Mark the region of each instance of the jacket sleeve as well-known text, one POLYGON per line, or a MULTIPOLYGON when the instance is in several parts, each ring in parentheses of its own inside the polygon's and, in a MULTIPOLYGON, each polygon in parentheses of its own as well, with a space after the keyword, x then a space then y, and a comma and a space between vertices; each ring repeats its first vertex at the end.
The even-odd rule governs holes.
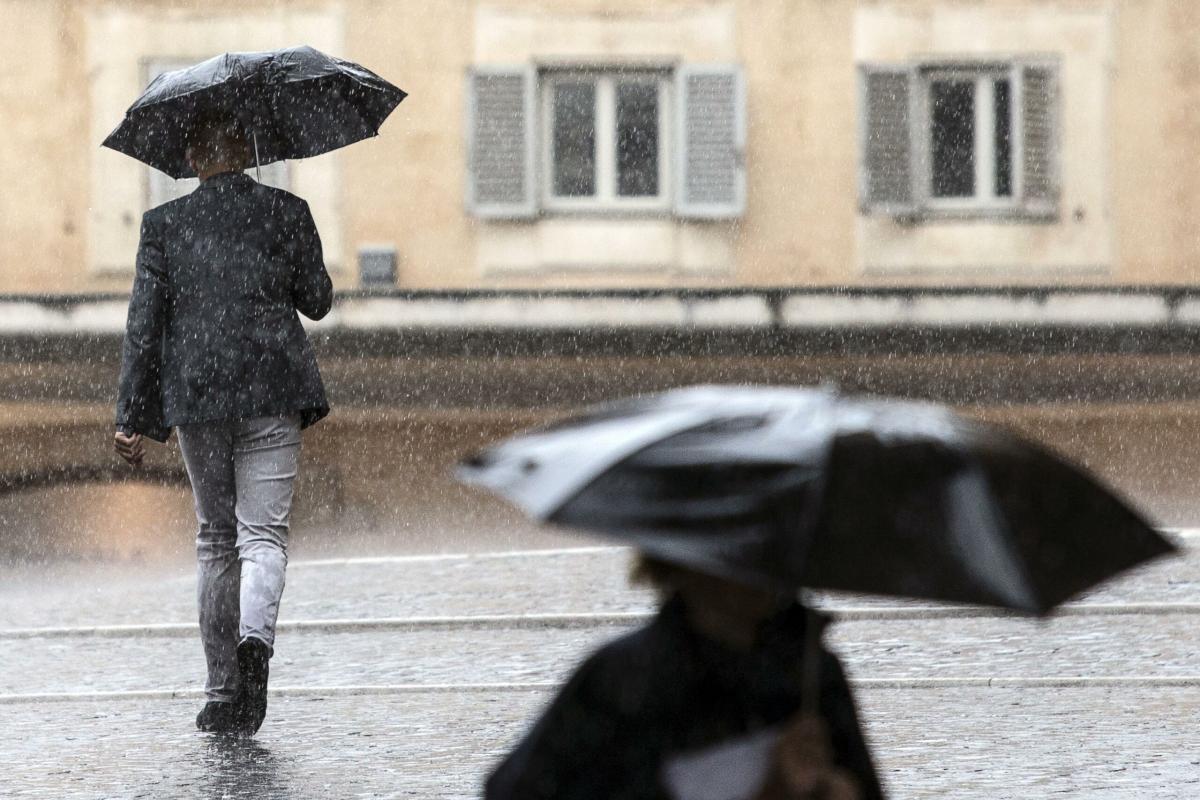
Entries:
POLYGON ((859 722, 856 705, 839 660, 833 654, 825 651, 822 660, 822 678, 821 711, 829 727, 835 762, 853 775, 858 782, 862 800, 882 800, 884 794, 859 722))
POLYGON ((319 320, 328 313, 332 305, 332 283, 324 264, 321 241, 307 202, 301 200, 297 217, 288 236, 286 247, 292 268, 292 298, 296 309, 310 319, 319 320))
POLYGON ((164 423, 161 393, 162 344, 169 302, 164 248, 159 227, 148 213, 143 216, 134 283, 132 289, 122 350, 122 361, 118 389, 116 424, 118 428, 135 432, 164 443, 171 432, 164 423))
POLYGON ((619 755, 628 742, 622 742, 619 722, 605 696, 609 694, 598 674, 597 657, 593 656, 578 669, 521 742, 495 769, 485 783, 484 800, 590 800, 614 796, 612 782, 623 776, 619 755))

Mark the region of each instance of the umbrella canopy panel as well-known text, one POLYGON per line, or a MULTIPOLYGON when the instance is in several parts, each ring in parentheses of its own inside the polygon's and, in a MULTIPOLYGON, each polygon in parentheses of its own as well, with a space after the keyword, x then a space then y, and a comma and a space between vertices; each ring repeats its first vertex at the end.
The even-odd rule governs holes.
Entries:
POLYGON ((186 159, 187 137, 194 119, 203 112, 218 111, 233 113, 256 139, 259 164, 319 155, 376 135, 383 122, 407 94, 363 66, 321 53, 307 46, 276 51, 222 54, 190 67, 161 74, 150 83, 102 145, 131 156, 177 179, 196 176, 186 159))
POLYGON ((661 557, 725 577, 779 587, 822 588, 991 605, 1039 614, 1118 572, 1174 550, 1138 514, 1091 476, 1044 450, 993 427, 960 418, 948 409, 930 404, 840 396, 830 391, 760 387, 699 387, 606 406, 586 416, 500 444, 464 467, 464 477, 511 499, 535 515, 563 525, 599 532, 661 557))
POLYGON ((956 602, 982 603, 1041 614, 1111 576, 1176 549, 1130 507, 1090 475, 1037 446, 990 427, 962 420, 948 420, 944 428, 919 424, 926 408, 876 403, 875 423, 840 429, 831 450, 822 497, 801 580, 808 587, 879 593, 956 602))

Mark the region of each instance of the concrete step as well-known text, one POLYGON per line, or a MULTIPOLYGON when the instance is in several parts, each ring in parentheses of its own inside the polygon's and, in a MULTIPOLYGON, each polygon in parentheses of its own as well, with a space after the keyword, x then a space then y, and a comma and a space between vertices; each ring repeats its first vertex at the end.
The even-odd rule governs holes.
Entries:
MULTIPOLYGON (((845 621, 831 627, 828 639, 855 678, 911 683, 964 678, 1200 678, 1200 655, 1195 646, 1195 616, 1154 617, 1152 625, 1142 616, 1064 618, 1045 622, 999 618, 845 621)), ((562 680, 587 653, 633 626, 609 624, 570 628, 495 627, 480 629, 379 630, 364 632, 291 631, 279 634, 272 666, 272 685, 325 687, 406 684, 554 684, 562 680)), ((0 651, 0 695, 39 693, 198 689, 203 684, 204 660, 198 636, 157 637, 34 637, 6 640, 0 651)))

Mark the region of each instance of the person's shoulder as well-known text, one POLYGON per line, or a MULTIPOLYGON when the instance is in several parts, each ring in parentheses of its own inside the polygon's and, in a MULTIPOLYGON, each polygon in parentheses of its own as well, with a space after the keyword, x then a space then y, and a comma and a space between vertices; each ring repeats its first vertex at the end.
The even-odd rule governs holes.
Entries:
POLYGON ((166 220, 170 216, 179 212, 187 203, 191 195, 187 194, 177 198, 164 202, 145 211, 143 215, 143 219, 153 222, 158 222, 166 220))
POLYGON ((296 212, 309 208, 307 201, 295 194, 285 189, 260 183, 256 184, 255 191, 263 198, 268 201, 275 207, 296 212))
POLYGON ((658 625, 652 623, 605 644, 586 658, 579 667, 566 688, 572 693, 587 697, 620 713, 635 713, 644 706, 645 701, 662 692, 664 679, 671 680, 673 654, 658 625))
POLYGON ((172 216, 178 213, 180 206, 180 201, 186 198, 177 198, 146 210, 142 216, 142 230, 158 230, 164 227, 172 216))

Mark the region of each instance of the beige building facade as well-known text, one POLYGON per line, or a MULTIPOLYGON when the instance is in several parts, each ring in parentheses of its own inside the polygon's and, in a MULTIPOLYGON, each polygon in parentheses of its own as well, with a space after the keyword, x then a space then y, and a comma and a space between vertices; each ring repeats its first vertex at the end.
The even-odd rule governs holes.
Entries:
POLYGON ((271 178, 310 201, 338 288, 458 289, 521 288, 1079 284, 1102 285, 1192 284, 1200 249, 1195 220, 1200 214, 1200 38, 1200 7, 1188 0, 553 0, 249 0, 0 0, 0 181, 0 294, 120 293, 130 286, 141 213, 174 190, 145 166, 99 145, 153 73, 229 50, 259 50, 305 43, 365 64, 411 93, 375 138, 340 152, 275 168, 271 178))

